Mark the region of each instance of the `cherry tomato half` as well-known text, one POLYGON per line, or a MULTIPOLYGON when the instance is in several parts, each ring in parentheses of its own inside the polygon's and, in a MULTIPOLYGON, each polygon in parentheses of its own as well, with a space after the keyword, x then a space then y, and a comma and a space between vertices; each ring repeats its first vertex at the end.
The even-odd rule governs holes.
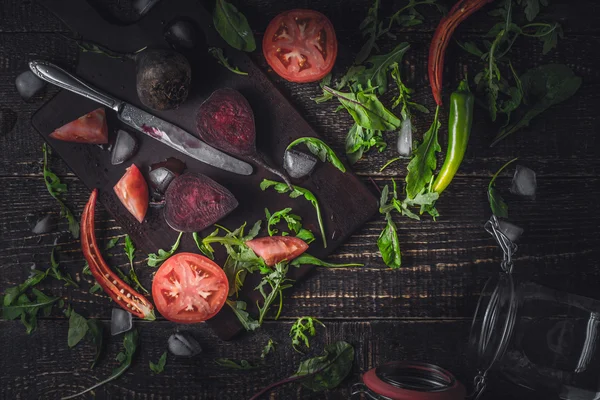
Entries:
POLYGON ((289 81, 301 83, 318 81, 327 75, 333 67, 337 56, 337 41, 334 28, 329 19, 321 13, 313 10, 295 9, 281 13, 272 20, 266 30, 263 40, 263 53, 270 67, 279 75, 289 81))
POLYGON ((166 319, 179 323, 195 323, 204 321, 216 315, 225 303, 229 290, 228 280, 222 268, 206 257, 191 253, 179 253, 166 260, 158 270, 155 275, 152 286, 152 295, 157 309, 166 319))
POLYGON ((149 203, 149 195, 147 183, 140 171, 135 164, 132 164, 126 171, 122 178, 119 181, 113 188, 117 196, 121 202, 134 217, 142 224, 147 211, 149 203))

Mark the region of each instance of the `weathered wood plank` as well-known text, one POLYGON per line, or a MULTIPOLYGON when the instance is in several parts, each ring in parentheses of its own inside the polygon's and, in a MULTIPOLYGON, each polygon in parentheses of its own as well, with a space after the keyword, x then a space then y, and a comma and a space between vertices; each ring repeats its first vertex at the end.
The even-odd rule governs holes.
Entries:
MULTIPOLYGON (((385 223, 382 218, 375 219, 358 232, 331 257, 332 262, 357 261, 366 263, 364 268, 319 269, 288 292, 282 317, 287 318, 315 314, 331 318, 389 318, 466 317, 471 314, 478 294, 487 278, 499 271, 500 251, 482 227, 489 214, 485 191, 487 180, 460 177, 455 180, 438 204, 441 216, 436 223, 426 218, 419 222, 396 216, 403 254, 403 267, 398 271, 391 271, 382 264, 375 242, 385 223)), ((595 211, 595 199, 600 196, 598 180, 540 178, 537 199, 532 201, 518 199, 508 193, 509 179, 504 177, 496 184, 510 206, 512 220, 526 229, 516 260, 516 271, 550 285, 597 298, 595 286, 600 272, 596 260, 600 252, 599 217, 595 211)), ((1 178, 0 185, 5 190, 0 202, 0 265, 3 289, 21 282, 27 275, 31 262, 41 267, 47 266, 54 239, 59 235, 61 265, 73 275, 91 282, 90 277, 79 274, 84 262, 77 241, 64 234, 50 234, 38 237, 30 233, 26 218, 27 213, 35 214, 48 210, 58 214, 58 204, 48 195, 41 179, 1 178)), ((56 282, 47 284, 52 293, 66 297, 70 302, 89 308, 93 315, 108 317, 110 310, 110 299, 99 293, 91 295, 86 292, 92 283, 84 283, 80 289, 66 289, 56 282)), ((78 215, 88 197, 88 191, 77 179, 66 178, 69 188, 68 202, 78 215)), ((97 215, 97 233, 101 243, 123 233, 101 208, 97 215)), ((142 254, 138 254, 137 271, 143 283, 149 287, 154 270, 145 266, 142 254)), ((121 242, 111 253, 118 255, 110 264, 125 266, 121 242)), ((193 246, 191 237, 184 236, 184 244, 193 246)), ((379 186, 390 182, 386 179, 377 179, 379 186)), ((60 229, 66 231, 66 224, 61 220, 60 229)))

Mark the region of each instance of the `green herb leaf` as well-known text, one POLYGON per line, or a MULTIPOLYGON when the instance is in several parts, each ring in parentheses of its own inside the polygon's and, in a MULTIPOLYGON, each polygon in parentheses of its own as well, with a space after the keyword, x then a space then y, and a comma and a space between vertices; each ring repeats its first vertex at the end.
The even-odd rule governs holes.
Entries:
POLYGON ((355 76, 350 80, 355 82, 362 87, 368 87, 372 84, 376 89, 377 93, 381 95, 386 92, 388 84, 388 71, 392 69, 393 64, 397 64, 401 62, 404 55, 410 47, 409 43, 403 42, 396 46, 393 50, 386 54, 371 56, 366 62, 372 66, 363 70, 361 74, 355 76))
POLYGON ((227 299, 226 302, 232 309, 235 314, 242 325, 247 331, 252 331, 260 327, 260 324, 254 319, 250 316, 246 310, 247 305, 246 302, 239 300, 235 301, 227 299))
POLYGON ((245 16, 234 6, 230 3, 224 0, 216 0, 215 10, 213 16, 213 21, 215 28, 224 40, 231 46, 236 49, 251 52, 256 49, 256 45, 253 33, 245 16))
POLYGON ((59 264, 56 258, 55 252, 60 249, 60 246, 56 246, 52 249, 50 257, 51 265, 49 275, 58 280, 61 280, 65 282, 65 286, 69 286, 78 287, 77 283, 73 280, 69 273, 63 273, 59 268, 59 264))
POLYGON ((316 392, 335 388, 344 380, 351 370, 354 357, 354 348, 348 343, 344 341, 338 341, 338 342, 325 346, 324 354, 301 362, 296 373, 292 377, 299 378, 302 385, 316 392))
POLYGON ((532 21, 536 18, 539 13, 540 9, 540 4, 547 7, 548 3, 547 0, 517 0, 517 3, 523 7, 526 17, 528 21, 532 21))
POLYGON ((214 361, 218 366, 231 369, 244 370, 252 370, 264 367, 263 365, 257 364, 252 364, 246 360, 242 360, 238 361, 226 358, 216 358, 214 361))
POLYGON ((314 337, 316 334, 316 328, 315 324, 325 327, 323 323, 316 318, 305 316, 297 319, 292 325, 289 334, 292 340, 292 346, 295 351, 301 352, 298 348, 302 343, 306 348, 310 347, 309 341, 309 337, 314 337))
POLYGON ((92 370, 97 363, 100 357, 102 351, 103 345, 103 327, 102 322, 96 319, 87 319, 88 331, 88 335, 95 346, 96 349, 94 359, 91 365, 92 370))
POLYGON ((151 361, 149 362, 149 366, 151 370, 154 374, 159 374, 163 372, 166 364, 167 356, 167 352, 165 351, 161 356, 156 364, 151 361))
POLYGON ((264 191, 269 188, 273 188, 277 192, 281 194, 289 193, 289 198, 296 198, 302 196, 313 205, 315 209, 320 229, 324 247, 327 248, 327 241, 325 233, 324 225, 319 204, 314 194, 307 189, 297 186, 293 186, 293 190, 291 192, 289 187, 286 183, 263 179, 260 185, 260 189, 264 191))
POLYGON ((289 265, 295 266, 308 265, 321 266, 331 268, 354 267, 361 267, 365 264, 357 263, 341 263, 341 264, 325 262, 309 254, 304 253, 292 261, 289 265))
POLYGON ((178 248, 180 244, 181 238, 184 232, 180 232, 176 241, 168 252, 160 248, 157 253, 153 253, 148 255, 148 267, 157 267, 161 265, 167 259, 173 255, 178 248))
POLYGON ((223 49, 215 47, 210 47, 208 51, 214 58, 218 60, 219 63, 230 71, 236 74, 241 75, 248 75, 248 73, 240 70, 236 67, 231 65, 226 57, 224 56, 223 49))
POLYGON ((106 379, 76 394, 64 397, 60 400, 66 400, 78 397, 120 377, 131 365, 132 360, 138 344, 138 333, 137 328, 125 333, 123 340, 124 352, 119 353, 118 360, 121 364, 120 366, 113 370, 112 374, 106 379))
POLYGON ((69 319, 68 340, 68 346, 71 348, 77 345, 86 335, 88 331, 89 327, 86 319, 82 316, 77 313, 71 309, 69 319))
POLYGON ((67 190, 66 184, 62 183, 56 174, 53 173, 49 168, 48 159, 51 151, 47 146, 45 142, 42 147, 43 153, 43 173, 44 179, 47 189, 50 194, 59 204, 61 208, 61 216, 66 218, 69 224, 69 230, 74 238, 79 238, 79 223, 69 208, 65 204, 61 197, 67 190))
POLYGON ((261 359, 263 359, 264 360, 267 356, 269 354, 275 350, 275 347, 276 343, 270 338, 269 338, 267 343, 264 347, 261 353, 261 359))
MULTIPOLYGON (((296 237, 301 239, 308 244, 312 243, 315 239, 315 238, 312 232, 302 227, 302 218, 299 216, 291 213, 292 209, 287 207, 286 209, 280 210, 272 214, 266 208, 265 211, 267 218, 267 226, 269 235, 272 236, 280 232, 274 227, 283 219, 287 224, 288 228, 296 237)), ((283 231, 280 235, 285 236, 289 235, 289 232, 283 231)))
POLYGON ((502 129, 493 141, 491 146, 493 146, 503 139, 521 129, 529 125, 530 121, 549 108, 566 100, 575 94, 581 85, 582 79, 574 74, 568 66, 560 64, 547 64, 531 69, 522 75, 520 79, 524 94, 524 102, 528 106, 524 109, 520 118, 514 123, 502 129))
POLYGON ((380 0, 375 0, 373 6, 369 8, 367 16, 361 23, 359 27, 363 36, 367 36, 367 40, 361 48, 355 59, 355 64, 360 64, 368 58, 373 49, 377 49, 376 41, 380 34, 382 27, 382 23, 378 21, 378 12, 380 0))
POLYGON ((428 131, 424 134, 423 141, 415 150, 412 158, 407 167, 408 173, 406 177, 406 192, 408 198, 413 198, 423 190, 429 183, 433 176, 433 172, 436 168, 437 161, 435 153, 441 151, 441 147, 438 141, 438 132, 441 125, 438 119, 439 107, 436 110, 434 121, 428 131))
POLYGON ((386 216, 387 225, 378 237, 377 244, 382 256, 384 263, 389 267, 393 269, 401 268, 401 251, 396 226, 391 216, 391 213, 387 213, 386 216))
POLYGON ((44 316, 49 316, 54 303, 60 300, 60 298, 47 296, 33 287, 31 291, 35 300, 32 302, 26 293, 19 294, 17 297, 13 297, 15 292, 8 294, 8 289, 5 293, 2 300, 3 305, 0 309, 0 319, 7 320, 15 320, 20 318, 26 329, 27 334, 31 334, 37 327, 37 313, 42 310, 44 316))
POLYGON ((97 292, 101 290, 103 290, 101 286, 96 282, 89 290, 89 293, 92 294, 97 292))
POLYGON ((286 277, 288 270, 288 264, 282 263, 277 263, 272 270, 265 271, 262 280, 256 288, 263 297, 264 300, 262 306, 257 302, 257 306, 259 310, 259 315, 258 324, 261 325, 269 309, 276 299, 279 298, 279 308, 275 318, 277 320, 282 309, 283 291, 292 286, 291 284, 292 280, 287 278, 286 277), (268 287, 269 290, 264 290, 268 287))
POLYGON ((505 202, 503 198, 497 193, 495 186, 495 182, 500 173, 507 167, 519 158, 514 158, 502 166, 492 177, 488 185, 488 199, 492 213, 496 216, 506 218, 508 217, 508 206, 505 202))
POLYGON ((393 63, 391 66, 391 76, 398 89, 398 95, 394 98, 392 108, 395 108, 401 104, 401 115, 403 119, 410 119, 412 114, 412 109, 424 113, 429 113, 429 110, 423 105, 410 101, 413 90, 412 90, 405 86, 401 79, 399 67, 399 63, 393 63))
POLYGON ((119 235, 115 237, 111 238, 107 243, 105 247, 105 250, 109 250, 115 247, 118 242, 120 239, 119 235))
POLYGON ((346 93, 335 90, 325 85, 324 90, 330 93, 338 99, 342 105, 349 113, 357 124, 363 128, 376 130, 391 131, 396 129, 400 126, 401 122, 397 117, 382 104, 374 93, 372 93, 373 88, 370 88, 370 91, 360 91, 356 93, 346 93))
POLYGON ((126 235, 125 238, 124 250, 127 257, 129 261, 130 266, 129 277, 134 284, 136 290, 141 290, 147 294, 149 294, 149 291, 145 289, 139 280, 134 268, 134 263, 135 253, 136 249, 129 235, 126 235))
POLYGON ((382 132, 379 130, 365 129, 357 124, 355 123, 348 132, 346 139, 346 154, 350 164, 354 164, 363 157, 363 153, 369 151, 374 145, 380 153, 386 149, 387 145, 382 136, 382 132))
POLYGON ((311 153, 318 157, 322 162, 328 161, 334 166, 342 172, 346 172, 345 167, 341 161, 330 147, 318 138, 310 137, 302 137, 291 142, 286 149, 286 152, 290 150, 295 146, 301 144, 305 144, 311 153))

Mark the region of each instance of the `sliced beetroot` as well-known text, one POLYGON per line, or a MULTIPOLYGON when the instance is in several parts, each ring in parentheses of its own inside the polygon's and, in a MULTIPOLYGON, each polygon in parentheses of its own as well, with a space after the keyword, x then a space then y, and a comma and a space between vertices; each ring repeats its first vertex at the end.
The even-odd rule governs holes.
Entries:
POLYGON ((82 116, 77 119, 66 124, 52 132, 49 136, 54 139, 71 142, 94 144, 104 144, 108 143, 108 130, 104 108, 99 108, 91 112, 82 116))
POLYGON ((165 160, 157 163, 152 164, 150 167, 151 171, 162 167, 166 168, 172 172, 177 176, 181 175, 186 168, 186 163, 174 157, 170 157, 165 160))
POLYGON ((198 232, 215 223, 227 215, 238 206, 238 201, 228 190, 211 179, 201 174, 195 173, 186 173, 173 180, 166 191, 165 198, 166 203, 164 213, 166 222, 175 230, 183 232, 198 232))
POLYGON ((165 193, 171 182, 178 176, 169 169, 164 167, 161 167, 156 169, 151 170, 148 175, 150 185, 152 188, 160 193, 165 193))
POLYGON ((136 139, 133 135, 128 132, 123 130, 118 130, 117 137, 111 153, 111 164, 116 165, 120 164, 130 159, 137 152, 138 148, 138 143, 136 139))
POLYGON ((246 245, 252 249, 256 255, 262 258, 267 266, 273 266, 276 264, 285 260, 291 261, 299 256, 308 249, 308 244, 299 238, 290 236, 274 236, 270 237, 263 237, 250 240, 246 242, 246 245))
POLYGON ((229 88, 215 90, 208 99, 202 103, 197 113, 196 121, 198 134, 205 142, 217 148, 234 155, 247 157, 272 173, 281 177, 287 184, 291 186, 286 174, 270 166, 256 148, 256 134, 254 116, 252 109, 246 98, 237 90, 229 88))

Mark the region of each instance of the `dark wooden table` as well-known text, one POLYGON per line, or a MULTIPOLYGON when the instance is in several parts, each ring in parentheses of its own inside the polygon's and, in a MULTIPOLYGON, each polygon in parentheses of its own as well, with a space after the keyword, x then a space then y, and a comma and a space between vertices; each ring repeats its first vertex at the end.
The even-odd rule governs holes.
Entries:
MULTIPOLYGON (((310 347, 319 353, 324 343, 344 339, 355 345, 356 357, 351 376, 336 390, 316 395, 295 385, 282 388, 269 398, 344 399, 362 372, 385 361, 401 359, 431 361, 449 369, 468 385, 473 377, 465 352, 471 317, 485 280, 498 272, 501 253, 482 226, 490 215, 485 192, 491 173, 513 156, 538 173, 538 195, 534 202, 507 195, 513 221, 526 229, 516 259, 516 273, 557 288, 599 299, 600 213, 596 210, 600 188, 599 127, 600 33, 597 21, 600 4, 592 0, 552 2, 546 11, 548 19, 561 22, 566 32, 557 49, 544 57, 536 40, 519 40, 513 51, 513 61, 518 70, 548 62, 566 63, 584 80, 576 96, 535 120, 532 126, 491 149, 487 146, 495 132, 482 111, 478 113, 467 155, 458 176, 437 205, 441 215, 437 222, 396 217, 403 254, 403 267, 395 272, 383 266, 375 241, 385 222, 375 217, 334 254, 329 260, 365 262, 365 268, 317 269, 287 293, 280 320, 268 320, 260 330, 229 342, 220 341, 204 323, 189 327, 203 345, 205 355, 193 360, 169 359, 164 373, 153 377, 147 363, 158 359, 176 325, 164 320, 148 323, 135 321, 141 335, 141 347, 130 370, 118 380, 95 391, 98 398, 149 399, 244 399, 274 380, 290 375, 303 356, 291 350, 287 331, 298 316, 313 315, 325 323, 310 347), (269 337, 280 343, 266 370, 239 372, 214 367, 214 357, 255 360, 269 337)), ((103 293, 89 294, 90 278, 81 274, 83 259, 78 242, 65 233, 67 225, 61 220, 58 233, 32 235, 29 220, 48 211, 58 214, 58 205, 45 189, 41 172, 42 140, 31 127, 30 116, 45 100, 23 103, 14 87, 14 80, 32 58, 47 59, 69 68, 77 65, 77 47, 60 36, 68 28, 32 0, 3 0, 0 4, 0 103, 3 115, 17 116, 15 128, 0 135, 0 291, 25 280, 32 263, 46 267, 55 238, 61 246, 60 264, 80 282, 80 289, 66 288, 54 280, 42 284, 46 293, 63 297, 67 304, 86 316, 109 321, 112 304, 103 293)), ((85 388, 109 375, 122 340, 110 339, 101 363, 94 371, 88 368, 94 351, 88 343, 69 350, 67 343, 67 320, 58 312, 40 321, 37 331, 28 337, 19 321, 0 321, 0 399, 53 399, 85 388)), ((259 38, 273 15, 293 7, 315 8, 329 16, 334 23, 342 49, 334 72, 339 75, 346 69, 363 40, 357 28, 371 2, 364 0, 329 1, 245 0, 242 7, 259 38)), ((273 80, 305 117, 339 153, 343 153, 344 139, 352 120, 344 113, 334 114, 335 104, 316 105, 311 99, 320 92, 316 84, 294 85, 273 76, 273 80)), ((405 59, 410 74, 404 80, 416 90, 415 99, 434 109, 426 76, 426 57, 429 42, 438 17, 430 13, 426 23, 400 34, 398 40, 407 40, 412 46, 405 59)), ((380 174, 379 167, 393 155, 391 150, 381 154, 371 153, 353 168, 368 185, 371 178, 380 186, 404 178, 405 164, 399 163, 380 174)), ((58 158, 51 159, 52 167, 69 186, 67 202, 79 216, 89 192, 58 158)), ((446 81, 453 85, 464 67, 473 72, 473 60, 453 45, 447 58, 446 81)), ((102 241, 126 234, 101 208, 96 222, 102 241)), ((478 14, 458 30, 462 39, 486 32, 491 22, 484 12, 478 14)), ((504 385, 492 385, 483 399, 532 398, 509 395, 504 385)), ((138 254, 137 270, 146 284, 151 282, 151 273, 138 254)), ((126 265, 120 242, 110 264, 126 265)), ((418 131, 423 133, 430 122, 429 118, 417 118, 418 131)), ((497 183, 506 192, 511 178, 506 172, 497 183)), ((384 4, 384 15, 401 4, 384 4)), ((43 98, 48 99, 58 91, 50 86, 43 98)), ((444 147, 446 129, 443 123, 440 137, 444 147)), ((258 52, 253 59, 267 69, 258 52)), ((385 43, 383 51, 395 45, 391 40, 385 43)), ((115 9, 124 2, 111 2, 115 9)))

